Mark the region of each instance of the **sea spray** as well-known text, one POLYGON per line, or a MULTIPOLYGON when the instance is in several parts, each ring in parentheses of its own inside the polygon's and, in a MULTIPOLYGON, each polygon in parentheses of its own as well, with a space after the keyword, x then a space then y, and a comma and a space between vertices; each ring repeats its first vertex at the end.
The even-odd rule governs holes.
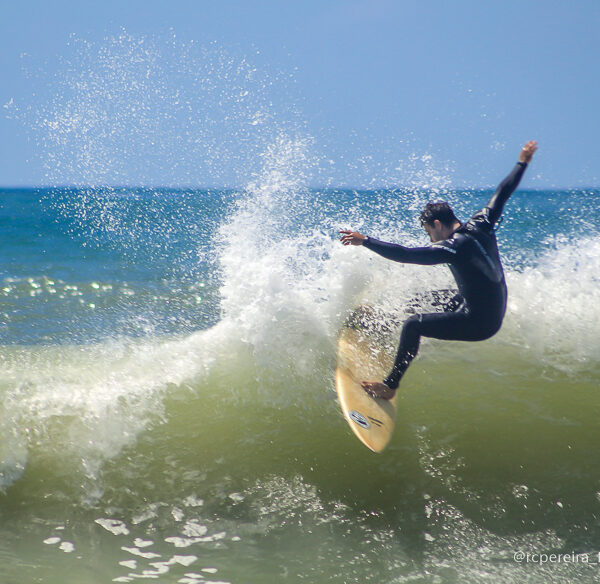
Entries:
POLYGON ((266 144, 280 131, 301 125, 289 92, 293 80, 288 75, 256 67, 246 56, 234 54, 214 42, 204 44, 179 38, 172 31, 161 36, 133 35, 122 29, 120 34, 93 42, 73 34, 52 78, 28 63, 28 75, 44 100, 33 97, 22 103, 18 100, 8 108, 9 114, 22 120, 39 146, 49 183, 57 185, 97 186, 116 185, 213 185, 222 186, 244 184, 266 144))
POLYGON ((524 349, 531 353, 533 358, 550 366, 575 375, 598 368, 600 351, 600 279, 600 237, 563 237, 553 240, 547 240, 536 264, 508 276, 509 293, 509 323, 510 329, 524 349))

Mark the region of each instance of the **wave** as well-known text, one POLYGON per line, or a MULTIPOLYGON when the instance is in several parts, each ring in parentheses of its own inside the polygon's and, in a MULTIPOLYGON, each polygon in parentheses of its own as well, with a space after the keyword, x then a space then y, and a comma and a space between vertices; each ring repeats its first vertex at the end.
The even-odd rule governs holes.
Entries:
MULTIPOLYGON (((372 304, 395 314, 419 293, 453 285, 447 269, 394 264, 358 248, 343 248, 332 234, 349 225, 342 218, 357 218, 361 209, 350 206, 327 216, 328 200, 315 200, 315 192, 305 188, 305 169, 310 158, 309 141, 280 136, 264 157, 264 170, 239 197, 234 211, 220 226, 216 244, 220 272, 221 319, 214 327, 189 335, 169 338, 115 339, 97 345, 2 348, 3 444, 1 483, 6 488, 22 476, 28 465, 41 466, 62 477, 73 471, 82 474, 90 500, 102 495, 103 465, 136 448, 141 436, 164 441, 184 412, 178 403, 193 402, 198 423, 204 424, 201 404, 213 399, 220 412, 222 426, 232 431, 244 409, 256 413, 261 407, 284 414, 291 429, 293 413, 322 422, 334 413, 333 375, 337 332, 350 311, 359 304, 372 304)), ((466 395, 478 395, 480 384, 509 388, 522 387, 524 377, 554 380, 564 381, 565 373, 583 384, 598 379, 598 337, 600 310, 597 274, 600 242, 594 239, 547 242, 548 250, 529 268, 508 270, 509 310, 503 330, 486 343, 468 344, 426 340, 406 382, 408 392, 413 385, 433 386, 444 381, 466 395), (469 390, 465 372, 479 383, 469 390)), ((406 225, 387 227, 386 238, 407 241, 406 225)), ((265 436, 279 427, 276 417, 263 417, 264 428, 255 430, 265 436)), ((193 423, 183 441, 191 442, 200 436, 193 423)), ((409 243, 418 241, 409 231, 409 243)))

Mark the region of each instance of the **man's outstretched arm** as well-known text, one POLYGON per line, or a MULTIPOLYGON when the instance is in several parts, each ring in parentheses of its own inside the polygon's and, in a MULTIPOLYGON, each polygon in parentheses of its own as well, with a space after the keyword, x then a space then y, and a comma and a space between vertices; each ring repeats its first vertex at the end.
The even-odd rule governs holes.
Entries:
POLYGON ((340 239, 344 245, 362 245, 387 259, 403 263, 407 263, 423 265, 433 265, 447 263, 453 263, 456 256, 456 252, 450 240, 445 240, 426 247, 406 247, 401 245, 380 241, 356 232, 344 230, 339 232, 345 235, 340 239))
POLYGON ((490 224, 495 224, 501 215, 506 202, 518 186, 528 164, 531 160, 537 148, 537 141, 529 141, 523 147, 519 157, 519 161, 509 175, 502 181, 494 194, 486 206, 489 210, 488 217, 490 224))

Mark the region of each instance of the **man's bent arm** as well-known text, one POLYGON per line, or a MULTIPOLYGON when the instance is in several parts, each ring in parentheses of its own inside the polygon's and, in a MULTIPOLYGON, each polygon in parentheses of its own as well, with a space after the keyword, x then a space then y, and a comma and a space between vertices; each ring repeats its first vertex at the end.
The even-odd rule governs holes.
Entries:
POLYGON ((518 162, 508 176, 502 181, 494 194, 489 201, 486 206, 489 210, 488 218, 491 224, 495 224, 501 215, 506 202, 515 190, 519 184, 527 166, 526 162, 518 162))
POLYGON ((369 237, 363 242, 363 246, 388 259, 399 262, 423 265, 433 265, 453 262, 456 255, 456 251, 448 240, 443 241, 430 246, 412 248, 406 247, 396 244, 384 242, 369 237))

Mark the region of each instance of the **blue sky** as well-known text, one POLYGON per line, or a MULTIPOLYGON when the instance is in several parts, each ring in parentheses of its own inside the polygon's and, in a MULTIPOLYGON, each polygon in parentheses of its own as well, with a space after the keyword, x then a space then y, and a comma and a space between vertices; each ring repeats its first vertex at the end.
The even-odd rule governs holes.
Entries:
MULTIPOLYGON (((153 156, 134 140, 126 144, 127 125, 139 118, 121 116, 122 139, 104 143, 102 163, 88 157, 88 166, 103 164, 103 173, 82 171, 80 156, 76 164, 62 159, 81 149, 82 131, 51 154, 55 145, 32 130, 46 113, 73 112, 73 97, 65 95, 64 78, 95 66, 91 61, 109 39, 126 34, 129 40, 152 39, 159 60, 178 59, 190 40, 198 47, 212 47, 212 61, 222 54, 257 71, 246 89, 252 94, 261 78, 260 107, 270 107, 273 125, 310 137, 311 162, 306 181, 316 184, 370 186, 395 183, 493 186, 510 168, 522 143, 535 138, 541 144, 527 186, 538 188, 600 185, 599 113, 600 95, 600 4, 597 0, 565 2, 545 0, 491 2, 471 1, 442 2, 368 0, 283 2, 279 1, 191 1, 57 2, 4 3, 0 25, 0 63, 3 79, 0 92, 0 164, 0 185, 36 185, 57 182, 85 182, 86 177, 123 184, 153 184, 235 185, 249 181, 261 162, 259 149, 268 139, 240 138, 224 111, 213 113, 214 95, 203 105, 198 97, 188 115, 203 115, 201 124, 174 113, 166 136, 164 126, 144 130, 144 141, 158 144, 163 165, 150 163, 153 156), (209 123, 211 144, 223 133, 222 165, 194 164, 192 142, 200 148, 202 123, 209 123), (73 38, 92 44, 91 57, 74 56, 73 38), (175 51, 166 48, 174 37, 181 43, 175 51)), ((245 83, 228 71, 226 78, 213 61, 215 81, 225 91, 237 91, 245 83)), ((190 96, 191 81, 169 75, 162 82, 190 96)), ((108 115, 99 140, 112 123, 108 115)), ((246 113, 236 112, 238 123, 246 113)), ((94 116, 101 106, 96 98, 94 116)))

